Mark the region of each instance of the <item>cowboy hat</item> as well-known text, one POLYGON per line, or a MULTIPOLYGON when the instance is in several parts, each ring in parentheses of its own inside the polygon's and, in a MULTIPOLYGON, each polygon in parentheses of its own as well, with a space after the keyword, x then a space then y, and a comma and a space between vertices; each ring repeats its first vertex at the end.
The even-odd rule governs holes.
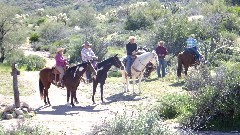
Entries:
POLYGON ((64 50, 64 48, 57 48, 57 52, 56 50, 57 53, 61 51, 63 52, 64 50))
POLYGON ((91 44, 87 41, 86 40, 84 44, 82 44, 82 46, 86 45, 91 46, 93 44, 91 44))

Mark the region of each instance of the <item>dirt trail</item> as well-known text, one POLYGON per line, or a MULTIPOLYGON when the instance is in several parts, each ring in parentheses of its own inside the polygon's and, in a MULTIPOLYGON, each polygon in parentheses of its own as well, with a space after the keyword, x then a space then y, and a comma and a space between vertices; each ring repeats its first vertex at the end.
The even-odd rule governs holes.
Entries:
MULTIPOLYGON (((118 114, 125 112, 131 114, 135 109, 136 111, 136 106, 148 106, 149 103, 154 102, 149 98, 144 98, 128 93, 123 93, 123 90, 121 82, 112 84, 110 83, 105 84, 104 89, 105 104, 100 103, 100 98, 99 86, 95 98, 97 104, 93 105, 91 100, 92 86, 85 84, 80 84, 77 91, 77 97, 80 103, 81 104, 76 104, 76 108, 73 108, 66 106, 66 89, 58 88, 52 84, 49 90, 49 95, 51 106, 43 106, 44 102, 40 98, 38 87, 38 71, 36 72, 22 72, 18 79, 26 80, 26 85, 32 88, 33 94, 30 96, 20 97, 20 101, 28 103, 32 107, 36 109, 37 114, 30 120, 29 120, 31 124, 36 125, 42 125, 47 128, 54 132, 68 134, 87 134, 92 131, 95 125, 100 125, 106 120, 113 118, 118 114)), ((44 52, 35 52, 27 48, 24 50, 26 55, 34 54, 43 57, 48 61, 46 66, 50 67, 54 65, 54 60, 48 58, 48 53, 44 52)), ((13 102, 13 97, 0 95, 0 99, 1 105, 11 105, 13 102)), ((18 120, 14 119, 12 120, 6 120, 0 121, 0 125, 2 125, 7 128, 11 128, 11 125, 16 125, 18 120)))

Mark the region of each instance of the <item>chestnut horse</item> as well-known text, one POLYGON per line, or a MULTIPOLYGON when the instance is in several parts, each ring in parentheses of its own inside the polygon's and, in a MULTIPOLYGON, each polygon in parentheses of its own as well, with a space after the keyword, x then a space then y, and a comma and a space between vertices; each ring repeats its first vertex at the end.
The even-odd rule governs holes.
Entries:
MULTIPOLYGON (((63 82, 67 89, 67 102, 69 101, 70 93, 71 95, 71 104, 74 108, 75 105, 73 103, 73 98, 74 98, 76 103, 78 103, 76 96, 76 91, 82 77, 83 73, 88 69, 94 78, 96 74, 96 72, 90 62, 86 62, 72 67, 67 69, 65 74, 63 77, 63 82)), ((40 76, 39 81, 39 87, 41 99, 45 98, 44 99, 45 106, 46 105, 48 104, 51 105, 49 99, 48 93, 48 89, 50 88, 52 82, 54 85, 55 76, 53 72, 54 68, 50 68, 46 67, 46 68, 41 69, 39 75, 40 76)), ((58 81, 58 78, 57 79, 58 81)))
POLYGON ((189 67, 191 66, 195 66, 196 68, 196 65, 200 64, 195 61, 195 57, 193 53, 188 51, 185 51, 178 54, 178 60, 177 75, 179 80, 181 77, 181 73, 183 68, 182 67, 183 64, 185 70, 184 71, 184 72, 187 77, 187 72, 189 67))

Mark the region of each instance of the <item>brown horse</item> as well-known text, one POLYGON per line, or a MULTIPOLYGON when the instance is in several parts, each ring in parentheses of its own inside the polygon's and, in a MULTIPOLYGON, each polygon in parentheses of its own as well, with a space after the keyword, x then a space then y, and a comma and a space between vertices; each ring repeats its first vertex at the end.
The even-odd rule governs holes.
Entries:
POLYGON ((81 79, 84 73, 84 72, 89 71, 91 75, 95 80, 96 78, 96 71, 90 61, 85 63, 80 64, 76 66, 74 66, 72 67, 67 69, 65 75, 63 77, 65 87, 66 85, 67 91, 67 104, 69 104, 69 98, 71 94, 71 103, 72 107, 76 106, 73 104, 73 97, 76 103, 78 103, 76 96, 76 92, 77 88, 79 85, 81 79))
MULTIPOLYGON (((72 67, 67 69, 65 74, 63 78, 64 85, 67 87, 67 102, 69 101, 70 93, 71 95, 71 105, 74 106, 73 102, 73 98, 74 98, 76 103, 78 103, 76 96, 76 90, 82 78, 83 73, 87 70, 88 70, 94 75, 92 76, 96 75, 96 72, 90 62, 86 62, 72 67)), ((40 74, 39 82, 39 86, 40 94, 41 98, 44 98, 44 102, 46 106, 47 104, 51 105, 49 99, 48 94, 48 90, 50 87, 51 83, 53 83, 54 85, 55 76, 53 72, 54 70, 54 68, 49 68, 47 67, 40 70, 39 76, 40 74), (46 100, 47 98, 47 102, 46 100)), ((58 75, 56 80, 58 81, 58 75)))
POLYGON ((182 66, 183 65, 185 70, 184 72, 187 77, 187 72, 189 67, 191 66, 195 66, 196 68, 196 65, 200 64, 196 62, 195 59, 194 54, 188 51, 185 51, 178 54, 178 63, 177 74, 178 78, 181 78, 182 66))

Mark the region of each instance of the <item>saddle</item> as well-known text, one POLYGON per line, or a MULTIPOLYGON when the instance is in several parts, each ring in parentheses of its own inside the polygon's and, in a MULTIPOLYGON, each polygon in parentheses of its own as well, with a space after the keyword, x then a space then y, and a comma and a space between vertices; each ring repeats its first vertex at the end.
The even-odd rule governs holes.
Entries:
MULTIPOLYGON (((55 64, 52 68, 52 72, 53 76, 52 79, 52 83, 57 86, 57 82, 59 81, 59 77, 60 73, 57 69, 55 64)), ((69 66, 70 65, 66 65, 64 68, 64 73, 65 73, 67 69, 69 66)))
MULTIPOLYGON (((131 57, 132 59, 131 66, 135 60, 136 60, 137 56, 138 55, 132 55, 131 57)), ((123 63, 126 68, 127 59, 128 58, 124 58, 122 62, 123 62, 123 63)), ((139 53, 139 55, 140 55, 140 54, 139 53)))
POLYGON ((194 58, 196 64, 197 62, 198 64, 198 61, 196 53, 190 49, 185 49, 185 51, 184 52, 192 54, 194 58))

